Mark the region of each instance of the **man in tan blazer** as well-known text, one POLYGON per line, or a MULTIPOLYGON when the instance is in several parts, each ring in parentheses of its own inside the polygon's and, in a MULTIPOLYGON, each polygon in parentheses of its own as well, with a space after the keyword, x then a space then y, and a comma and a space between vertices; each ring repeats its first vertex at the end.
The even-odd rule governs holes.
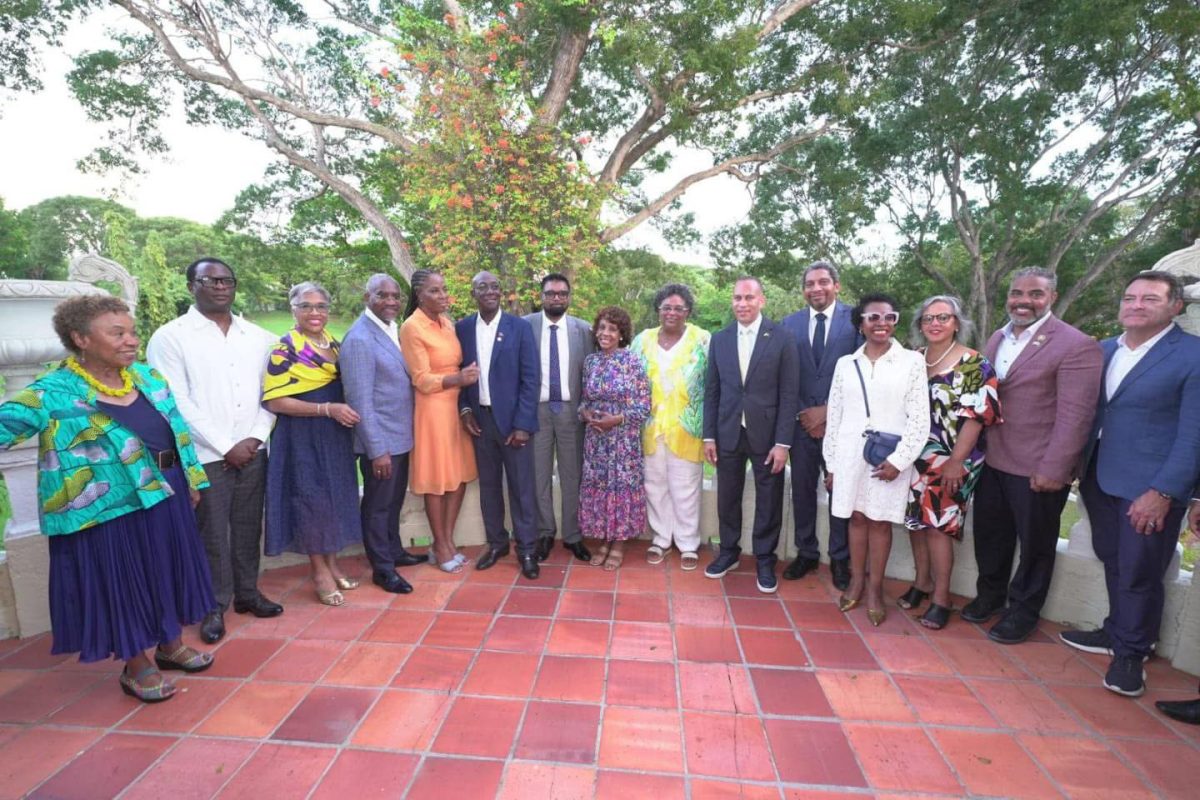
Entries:
POLYGON ((1051 310, 1056 299, 1056 274, 1040 268, 1026 268, 1014 274, 1006 300, 1010 322, 991 336, 984 351, 1000 378, 999 398, 1004 422, 989 428, 986 437, 986 461, 975 495, 974 534, 975 554, 978 567, 977 596, 960 612, 966 621, 981 623, 1003 614, 987 635, 993 640, 1007 645, 1022 642, 1033 633, 1053 575, 1061 513, 1092 425, 1103 365, 1101 350, 1093 339, 1055 317, 1051 310), (1012 567, 1017 541, 1021 555, 1015 574, 1012 567))

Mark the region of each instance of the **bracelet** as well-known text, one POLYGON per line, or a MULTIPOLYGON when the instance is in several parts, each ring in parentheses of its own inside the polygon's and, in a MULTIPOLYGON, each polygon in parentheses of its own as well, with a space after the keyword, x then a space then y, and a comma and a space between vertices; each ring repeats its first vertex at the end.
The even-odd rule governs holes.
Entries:
POLYGON ((318 403, 317 408, 318 416, 322 416, 329 417, 328 407, 329 403, 318 403))

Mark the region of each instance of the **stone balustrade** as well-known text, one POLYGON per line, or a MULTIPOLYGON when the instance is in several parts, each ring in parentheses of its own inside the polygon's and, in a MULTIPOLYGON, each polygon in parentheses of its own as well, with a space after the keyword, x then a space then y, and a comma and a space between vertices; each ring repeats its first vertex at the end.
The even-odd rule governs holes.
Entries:
MULTIPOLYGON (((47 598, 48 553, 45 538, 39 534, 36 509, 36 449, 31 443, 0 453, 0 470, 7 482, 14 511, 5 534, 7 564, 0 564, 0 637, 36 635, 50 628, 47 598)), ((0 370, 6 379, 8 394, 29 382, 45 362, 62 356, 47 332, 51 307, 65 296, 101 290, 82 282, 0 281, 0 304, 6 324, 0 346, 0 370), (14 311, 25 315, 13 325, 14 311)), ((1055 574, 1042 617, 1087 629, 1099 625, 1107 613, 1107 603, 1102 565, 1091 550, 1091 533, 1083 503, 1078 503, 1081 515, 1067 540, 1060 540, 1055 574)), ((1166 574, 1166 604, 1157 653, 1183 671, 1200 676, 1200 584, 1189 571, 1181 569, 1178 551, 1166 574)), ((969 517, 963 542, 957 548, 951 591, 969 597, 974 595, 976 573, 973 554, 973 526, 969 517)), ((485 542, 475 483, 469 486, 455 537, 461 546, 481 545, 485 542)), ((429 535, 421 497, 409 494, 401 520, 401 535, 406 543, 429 535)), ((887 576, 908 581, 914 576, 913 563, 906 532, 897 526, 887 576)), ((1155 267, 1200 279, 1200 240, 1194 246, 1166 256, 1155 267)), ((706 541, 717 535, 716 487, 706 485, 702 498, 701 527, 706 541)), ((1186 289, 1187 309, 1178 321, 1187 330, 1200 335, 1200 283, 1186 289)), ((754 500, 752 481, 747 481, 744 503, 743 549, 749 553, 754 500)), ((785 503, 779 558, 795 557, 791 541, 792 520, 790 503, 785 503)), ((113 262, 90 261, 90 272, 108 281, 118 278, 113 262)), ((302 557, 286 556, 264 559, 264 569, 302 562, 302 557)), ((827 518, 822 510, 817 524, 823 549, 828 535, 827 518)), ((116 280, 127 292, 137 284, 116 280)))

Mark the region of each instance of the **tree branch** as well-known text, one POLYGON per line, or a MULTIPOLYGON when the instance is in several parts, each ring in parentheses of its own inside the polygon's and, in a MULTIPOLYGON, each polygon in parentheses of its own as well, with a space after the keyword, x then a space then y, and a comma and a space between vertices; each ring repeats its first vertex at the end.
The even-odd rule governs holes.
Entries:
POLYGON ((535 116, 536 124, 546 127, 551 127, 557 124, 565 110, 571 89, 576 81, 579 68, 590 42, 590 30, 563 29, 560 33, 555 52, 549 80, 540 100, 535 116))
POLYGON ((769 163, 784 153, 827 132, 831 127, 826 123, 819 128, 791 137, 766 151, 733 157, 704 170, 689 175, 677 182, 674 186, 621 223, 604 229, 600 234, 601 243, 606 244, 622 236, 660 212, 681 196, 693 185, 720 174, 729 174, 749 184, 757 177, 757 167, 769 163), (753 174, 747 175, 743 168, 752 165, 756 167, 753 174))
POLYGON ((815 4, 819 0, 792 0, 779 3, 766 19, 757 34, 757 38, 760 42, 770 36, 777 30, 789 19, 796 14, 815 4))

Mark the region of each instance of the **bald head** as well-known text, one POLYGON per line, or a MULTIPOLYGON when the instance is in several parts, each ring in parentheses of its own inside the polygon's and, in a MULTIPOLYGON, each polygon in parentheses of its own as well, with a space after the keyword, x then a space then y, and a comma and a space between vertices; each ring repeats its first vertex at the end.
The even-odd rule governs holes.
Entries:
POLYGON ((501 291, 499 279, 493 273, 486 271, 481 271, 472 278, 472 295, 475 300, 480 315, 485 321, 490 321, 499 310, 501 291))

